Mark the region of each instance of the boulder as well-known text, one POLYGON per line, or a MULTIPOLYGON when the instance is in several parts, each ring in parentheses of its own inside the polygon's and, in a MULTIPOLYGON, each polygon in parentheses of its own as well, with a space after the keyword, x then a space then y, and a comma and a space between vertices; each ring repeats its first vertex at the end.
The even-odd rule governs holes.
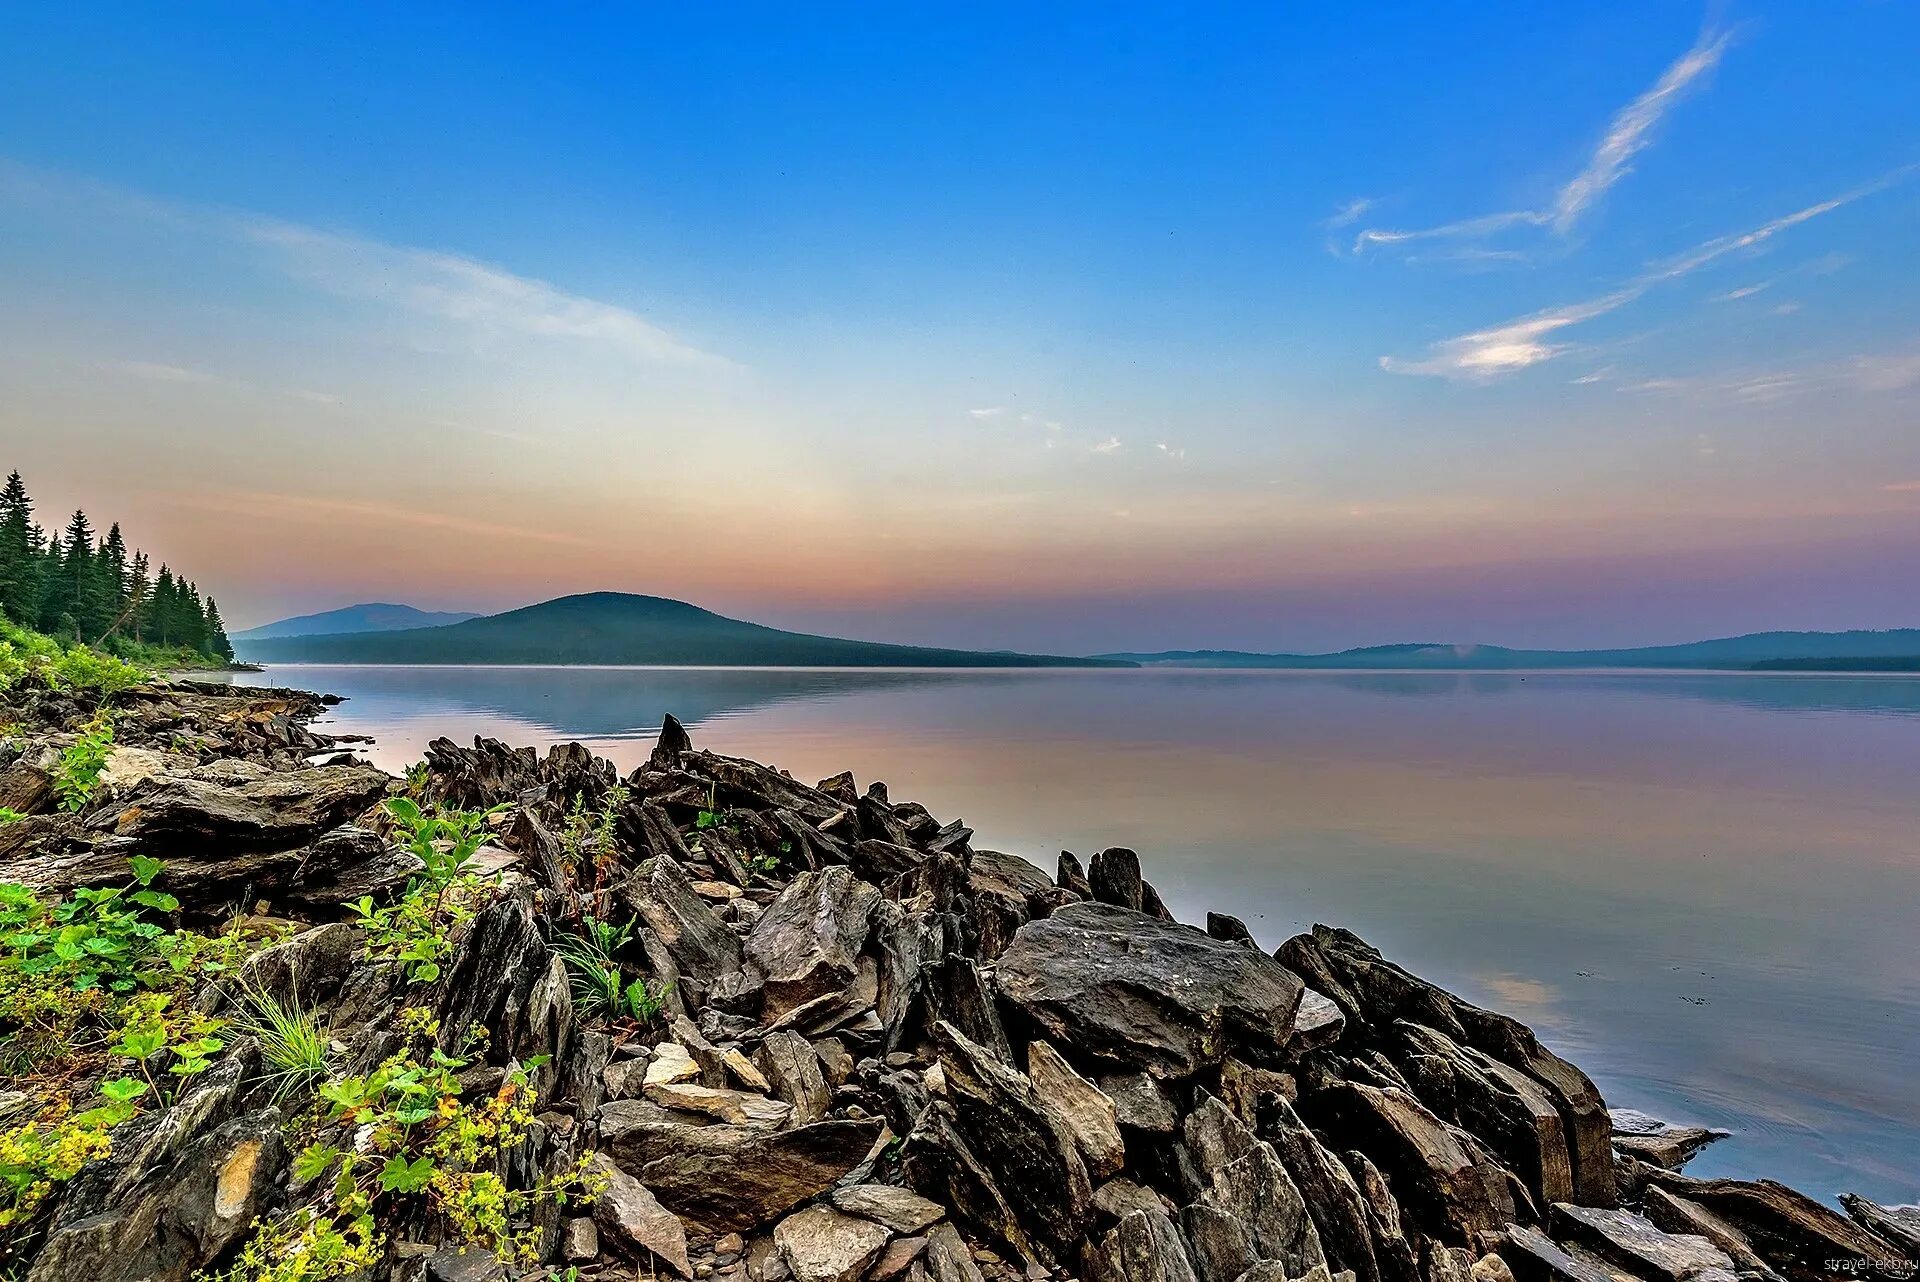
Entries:
POLYGON ((983 1282, 982 1275, 967 1245, 958 1232, 951 1224, 940 1224, 928 1234, 925 1256, 928 1276, 935 1282, 983 1282))
POLYGON ((901 1172, 913 1189, 940 1202, 973 1233, 984 1234, 1001 1243, 1023 1260, 1038 1261, 1039 1253, 994 1176, 957 1127, 952 1106, 943 1100, 929 1104, 904 1140, 901 1152, 901 1172))
POLYGON ((1093 898, 1099 902, 1140 912, 1143 904, 1144 886, 1139 857, 1132 849, 1110 848, 1101 851, 1093 857, 1087 875, 1093 898))
POLYGON ((593 1203, 593 1222, 606 1238, 643 1263, 654 1257, 669 1265, 682 1277, 691 1277, 693 1271, 689 1262, 686 1231, 680 1219, 664 1207, 644 1185, 603 1154, 596 1154, 591 1164, 594 1173, 608 1182, 605 1189, 593 1203))
POLYGON ((998 963, 997 981, 1004 998, 1052 1038, 1086 1056, 1163 1077, 1184 1077, 1218 1061, 1230 1050, 1254 1062, 1279 1062, 1303 992, 1298 977, 1262 953, 1209 938, 1204 932, 1103 903, 1076 903, 1022 927, 998 963))
POLYGON ((771 1023, 806 1003, 840 991, 855 978, 858 958, 870 934, 874 909, 882 895, 871 885, 857 879, 850 868, 837 866, 797 875, 758 919, 745 943, 744 956, 764 978, 764 1019, 771 1023))
POLYGON ((645 1184, 665 1207, 680 1215, 692 1232, 750 1231, 824 1192, 862 1162, 882 1129, 877 1119, 832 1119, 776 1132, 725 1124, 694 1126, 659 1120, 658 1106, 645 1101, 616 1101, 601 1107, 600 1120, 601 1143, 619 1165, 645 1184))
POLYGON ((1828 1277, 1828 1260, 1854 1261, 1861 1277, 1892 1276, 1898 1271, 1875 1267, 1875 1262, 1899 1261, 1903 1254, 1884 1240, 1833 1209, 1774 1181, 1699 1180, 1654 1168, 1647 1169, 1651 1184, 1708 1210, 1739 1232, 1770 1267, 1794 1281, 1828 1277))
POLYGON ((1509 1264, 1511 1273, 1524 1282, 1636 1282, 1632 1278, 1608 1266, 1604 1261, 1580 1248, 1567 1249, 1539 1230, 1530 1226, 1515 1224, 1509 1226, 1500 1247, 1502 1258, 1509 1264))
POLYGON ((1302 1194, 1331 1269, 1350 1271, 1359 1282, 1381 1282, 1362 1192, 1345 1166, 1326 1150, 1284 1097, 1275 1095, 1265 1099, 1257 1132, 1273 1149, 1302 1194))
POLYGON ((785 1217, 774 1229, 774 1240, 797 1282, 858 1282, 886 1245, 891 1235, 885 1227, 868 1219, 847 1215, 828 1206, 812 1206, 785 1217))
POLYGON ((1184 1121, 1181 1142, 1181 1173, 1192 1201, 1227 1218, 1210 1220, 1216 1237, 1244 1234, 1246 1259, 1235 1273, 1261 1260, 1280 1261, 1295 1277, 1326 1260, 1323 1248, 1303 1195, 1271 1146, 1258 1138, 1216 1097, 1208 1096, 1184 1121))

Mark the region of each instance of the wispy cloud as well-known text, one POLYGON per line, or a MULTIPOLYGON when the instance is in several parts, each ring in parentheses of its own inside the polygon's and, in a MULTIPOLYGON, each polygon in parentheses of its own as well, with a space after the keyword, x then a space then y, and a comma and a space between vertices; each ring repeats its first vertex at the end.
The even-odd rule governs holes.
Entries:
POLYGON ((987 407, 985 408, 974 408, 967 411, 970 416, 979 420, 986 420, 1001 417, 1006 413, 1005 407, 987 407))
POLYGON ((1899 493, 1920 493, 1920 480, 1900 482, 1887 484, 1880 487, 1883 491, 1899 493))
POLYGON ((1171 461, 1184 460, 1186 452, 1183 447, 1176 447, 1164 442, 1156 442, 1155 448, 1161 456, 1171 461))
POLYGON ((332 407, 342 405, 342 398, 335 395, 310 389, 297 388, 289 390, 287 394, 292 398, 319 405, 332 407))
POLYGON ((571 534, 476 519, 410 505, 405 507, 374 501, 256 491, 220 491, 171 499, 180 506, 238 516, 282 519, 291 514, 358 521, 373 525, 407 527, 441 530, 461 534, 578 546, 591 546, 589 540, 571 534))
POLYGON ((1710 240, 1645 271, 1606 294, 1580 302, 1558 306, 1433 344, 1425 357, 1411 360, 1388 356, 1380 357, 1380 367, 1390 372, 1482 381, 1538 365, 1575 349, 1561 336, 1563 332, 1631 304, 1658 286, 1693 273, 1729 255, 1759 249, 1780 234, 1910 177, 1915 167, 1907 167, 1842 194, 1775 219, 1749 231, 1710 240))
POLYGON ((127 375, 153 381, 186 384, 208 384, 216 381, 215 376, 204 371, 172 364, 137 360, 114 363, 111 367, 127 375))
POLYGON ((1884 392, 1902 390, 1920 384, 1920 344, 1906 351, 1889 354, 1856 356, 1848 365, 1860 386, 1867 390, 1884 392))
POLYGON ((1120 439, 1114 436, 1110 436, 1089 446, 1089 452, 1098 455, 1108 455, 1116 453, 1122 450, 1124 446, 1120 439))
POLYGON ((555 286, 470 257, 442 251, 394 245, 270 219, 240 217, 231 224, 247 240, 270 251, 288 272, 327 292, 385 302, 422 314, 480 328, 579 341, 636 362, 717 365, 730 363, 689 344, 628 308, 567 292, 555 286))
POLYGON ((1422 241, 1484 238, 1520 228, 1542 228, 1564 235, 1625 176, 1631 172, 1633 159, 1650 144, 1657 125, 1680 99, 1718 64, 1728 44, 1729 34, 1710 30, 1665 70, 1657 82, 1616 114, 1580 172, 1559 188, 1551 205, 1542 209, 1510 210, 1476 216, 1432 227, 1415 229, 1363 229, 1352 244, 1355 254, 1375 247, 1394 247, 1422 241))
POLYGON ((1336 229, 1349 226, 1357 222, 1374 208, 1378 203, 1374 198, 1362 197, 1347 202, 1341 206, 1323 222, 1323 226, 1330 229, 1336 229))

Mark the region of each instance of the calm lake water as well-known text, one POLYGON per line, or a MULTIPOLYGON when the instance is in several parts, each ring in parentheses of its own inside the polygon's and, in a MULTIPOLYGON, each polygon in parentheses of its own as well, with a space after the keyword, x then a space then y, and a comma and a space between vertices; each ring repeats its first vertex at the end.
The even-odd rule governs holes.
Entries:
POLYGON ((373 759, 398 771, 436 735, 536 744, 577 738, 627 768, 644 758, 664 712, 680 716, 700 746, 775 763, 808 782, 845 769, 976 828, 975 845, 1019 852, 1051 872, 1057 851, 1131 845, 1177 916, 1199 922, 1209 907, 1240 914, 1267 948, 1316 921, 1346 925, 1416 972, 1527 1022, 1595 1078, 1610 1102, 1735 1131, 1688 1168, 1697 1175, 1773 1176, 1823 1196, 1851 1189, 1883 1201, 1920 1201, 1920 679, 1908 678, 1579 673, 1474 675, 1184 672, 934 672, 281 666, 262 679, 348 696, 330 725, 376 736, 373 759))

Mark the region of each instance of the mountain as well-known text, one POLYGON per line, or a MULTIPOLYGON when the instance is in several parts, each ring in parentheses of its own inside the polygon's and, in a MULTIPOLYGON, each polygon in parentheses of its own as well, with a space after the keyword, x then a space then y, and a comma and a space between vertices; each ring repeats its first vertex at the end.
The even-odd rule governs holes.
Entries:
POLYGON ((1127 660, 1093 659, 882 644, 790 632, 725 617, 684 602, 651 596, 601 592, 563 597, 507 612, 443 626, 348 634, 234 638, 239 655, 250 661, 397 664, 623 664, 753 666, 993 667, 1131 667, 1127 660))
POLYGON ((1879 631, 1815 632, 1766 632, 1673 645, 1589 650, 1528 650, 1496 646, 1421 643, 1375 646, 1322 654, 1273 653, 1209 650, 1116 653, 1101 656, 1151 666, 1222 668, 1381 670, 1493 670, 1579 668, 1815 669, 1828 665, 1847 671, 1920 654, 1920 628, 1879 631))
POLYGON ((466 621, 480 616, 473 612, 425 612, 409 605, 389 603, 365 603, 323 612, 278 620, 229 635, 233 641, 299 636, 353 634, 434 627, 466 621))

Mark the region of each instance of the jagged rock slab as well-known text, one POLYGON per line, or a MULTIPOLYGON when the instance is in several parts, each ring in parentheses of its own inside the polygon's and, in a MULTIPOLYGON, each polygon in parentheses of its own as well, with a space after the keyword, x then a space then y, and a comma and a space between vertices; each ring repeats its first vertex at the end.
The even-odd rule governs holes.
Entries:
POLYGON ((1068 1062, 1045 1041, 1036 1039, 1027 1046, 1027 1073, 1040 1102, 1054 1115, 1056 1123, 1072 1136, 1092 1179, 1101 1179, 1117 1174, 1125 1163, 1125 1146, 1119 1127, 1115 1104, 1100 1089, 1076 1073, 1068 1062))
POLYGON ((1779 1277, 1758 1255, 1744 1236, 1724 1220, 1702 1206, 1657 1187, 1648 1187, 1643 1194, 1642 1211, 1653 1224, 1669 1233, 1695 1235, 1705 1238, 1729 1256, 1737 1272, 1772 1282, 1779 1277))
POLYGON ((742 971, 744 961, 740 941, 706 902, 695 894, 685 869, 671 856, 656 856, 643 862, 633 877, 621 885, 617 893, 627 908, 641 919, 672 955, 681 972, 708 986, 722 976, 742 971))
POLYGON ((1401 1206, 1422 1228, 1446 1240, 1472 1242, 1499 1231, 1516 1217, 1516 1209, 1504 1186, 1505 1174, 1471 1152, 1458 1135, 1410 1094, 1346 1081, 1301 1102, 1312 1107, 1310 1118, 1337 1135, 1349 1137, 1385 1171, 1401 1206))
POLYGON ((1841 1214, 1792 1189, 1772 1181, 1698 1180, 1650 1167, 1648 1174, 1652 1184, 1709 1210, 1742 1234, 1761 1258, 1790 1279, 1825 1279, 1832 1275, 1828 1261, 1854 1261, 1861 1277, 1889 1276, 1892 1271, 1875 1269, 1872 1262, 1900 1260, 1903 1253, 1841 1214))
POLYGON ((1704 1236, 1666 1234, 1645 1217, 1629 1211, 1578 1207, 1559 1202, 1552 1207, 1552 1222, 1561 1242, 1580 1242, 1629 1271, 1669 1282, 1736 1282, 1733 1259, 1704 1236))
POLYGON ((775 1133, 731 1125, 690 1126, 659 1122, 644 1101, 616 1101, 601 1108, 601 1142, 621 1167, 642 1181, 666 1207, 682 1217, 693 1232, 747 1231, 772 1220, 830 1188, 863 1160, 882 1129, 878 1120, 832 1119, 775 1133))
POLYGON ((859 1184, 834 1189, 830 1199, 838 1210, 874 1221, 899 1234, 911 1235, 920 1233, 945 1217, 945 1208, 907 1189, 885 1184, 859 1184))
POLYGON ((1708 1145, 1731 1134, 1725 1130, 1686 1125, 1674 1125, 1635 1109, 1616 1108, 1610 1111, 1614 1147, 1620 1152, 1670 1170, 1677 1170, 1708 1145))
POLYGON ((1086 1056, 1165 1077, 1186 1077, 1232 1051, 1254 1062, 1278 1062, 1298 1008, 1303 985, 1294 974, 1261 953, 1212 939, 1202 931, 1103 903, 1076 903, 1022 927, 998 962, 997 982, 1004 997, 1057 1041, 1086 1056))
POLYGON ((1178 1229, 1165 1214, 1147 1210, 1131 1212, 1095 1243, 1090 1243, 1083 1257, 1086 1282, 1199 1282, 1178 1229))
POLYGON ((1530 1226, 1514 1224, 1508 1226, 1506 1238, 1501 1247, 1502 1256, 1519 1282, 1645 1282, 1586 1253, 1567 1250, 1542 1232, 1530 1226))
POLYGON ((1848 1215, 1868 1231, 1900 1247, 1916 1259, 1920 1259, 1920 1206, 1887 1206, 1872 1202, 1855 1194, 1843 1194, 1840 1200, 1848 1215))
POLYGON ((846 1214, 827 1206, 812 1206, 783 1218, 774 1230, 774 1240, 797 1282, 857 1282, 880 1255, 891 1235, 887 1228, 871 1220, 846 1214))
POLYGON ((593 1159, 593 1171, 608 1183, 593 1205, 593 1222, 607 1238, 643 1260, 653 1256, 671 1266, 682 1278, 693 1276, 689 1261, 685 1228, 681 1220, 663 1206, 640 1181, 621 1169, 603 1153, 593 1159))
POLYGON ((643 1086, 643 1097, 665 1108, 705 1115, 724 1123, 757 1129, 776 1130, 785 1125, 793 1114, 791 1106, 782 1101, 746 1092, 706 1087, 692 1083, 654 1083, 643 1086))
POLYGON ((855 978, 859 956, 871 932, 874 909, 882 897, 875 887, 857 879, 850 868, 838 866, 797 875, 758 919, 745 943, 744 956, 764 978, 764 1019, 772 1023, 797 1008, 842 989, 855 978))
POLYGON ((1322 1144, 1283 1097, 1275 1096, 1266 1101, 1257 1134, 1270 1144, 1304 1197, 1331 1269, 1351 1272, 1359 1282, 1379 1282, 1380 1277, 1364 1200, 1350 1172, 1322 1144))
POLYGON ((1195 1225, 1206 1225, 1217 1239, 1205 1272, 1217 1274, 1238 1249, 1245 1255, 1234 1275, 1260 1261, 1278 1261, 1297 1276, 1326 1261, 1324 1250, 1305 1198, 1271 1145, 1257 1138, 1217 1097, 1208 1096, 1183 1122, 1180 1172, 1193 1204, 1221 1214, 1195 1216, 1195 1225), (1237 1234, 1241 1239, 1241 1248, 1229 1242, 1237 1234))
POLYGON ((1092 1215, 1092 1183, 1073 1137, 1058 1124, 1026 1075, 988 1048, 972 1041, 944 1021, 936 1028, 942 1068, 956 1123, 971 1150, 987 1164, 1030 1239, 1056 1254, 1082 1240, 1092 1215))
POLYGON ((1611 1207, 1619 1200, 1610 1123, 1602 1097, 1584 1073, 1542 1046, 1530 1029, 1511 1018, 1473 1006, 1395 965, 1350 931, 1315 924, 1311 933, 1292 937, 1277 950, 1279 958, 1340 1007, 1351 1028, 1365 1032, 1386 1028, 1398 1019, 1433 1029, 1529 1076, 1548 1092, 1563 1120, 1572 1162, 1574 1200, 1586 1206, 1611 1207))

